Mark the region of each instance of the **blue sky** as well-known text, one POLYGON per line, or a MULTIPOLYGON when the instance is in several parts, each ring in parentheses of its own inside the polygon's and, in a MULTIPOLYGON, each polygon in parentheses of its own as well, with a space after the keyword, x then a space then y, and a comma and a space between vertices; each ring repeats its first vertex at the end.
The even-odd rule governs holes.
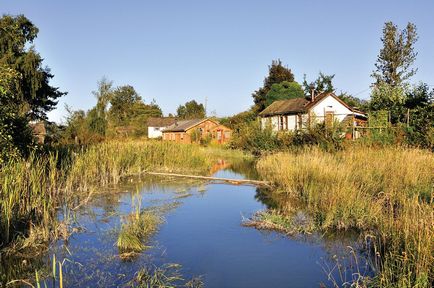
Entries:
POLYGON ((420 69, 411 82, 424 81, 434 86, 434 1, 322 1, 318 0, 296 1, 225 1, 191 1, 187 0, 131 1, 87 0, 64 1, 0 0, 0 14, 24 14, 41 30, 34 44, 55 76, 51 83, 69 93, 59 101, 58 110, 49 113, 50 120, 61 121, 65 115, 64 106, 65 102, 75 109, 90 109, 96 101, 91 92, 96 89, 97 81, 105 76, 118 85, 131 84, 148 103, 154 98, 166 114, 174 113, 178 105, 193 99, 204 102, 207 97, 208 112, 214 111, 219 116, 231 115, 247 109, 252 105, 251 93, 261 86, 271 60, 279 58, 292 69, 297 81, 301 82, 305 73, 308 80, 313 80, 321 71, 327 74, 335 74, 335 86, 338 92, 346 91, 361 98, 369 98, 370 77, 381 45, 380 39, 383 23, 390 20, 404 28, 407 22, 414 22, 418 29, 419 39, 415 48, 419 52, 415 66, 420 69))

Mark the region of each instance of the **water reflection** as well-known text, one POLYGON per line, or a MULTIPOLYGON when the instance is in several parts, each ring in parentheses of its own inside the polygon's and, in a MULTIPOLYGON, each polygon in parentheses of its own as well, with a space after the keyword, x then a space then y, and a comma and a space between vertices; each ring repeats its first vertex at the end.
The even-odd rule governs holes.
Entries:
MULTIPOLYGON (((114 287, 123 285, 134 278, 135 273, 148 264, 179 263, 184 267, 182 271, 187 278, 203 275, 206 287, 318 287, 320 283, 330 284, 324 271, 326 267, 334 268, 335 257, 347 249, 343 247, 355 245, 357 237, 345 235, 339 237, 316 235, 290 237, 270 231, 261 231, 240 226, 242 217, 249 217, 258 210, 278 207, 279 203, 268 189, 249 186, 236 186, 225 184, 218 184, 195 180, 146 175, 148 176, 125 178, 120 185, 103 189, 86 205, 65 217, 64 210, 59 212, 59 220, 68 218, 73 227, 80 228, 67 240, 60 240, 52 244, 49 251, 42 256, 25 262, 21 259, 1 259, 0 282, 4 284, 13 279, 31 279, 36 269, 46 276, 50 273, 52 255, 55 254, 58 259, 67 259, 64 263, 64 287, 114 287), (160 207, 166 221, 149 243, 152 247, 131 261, 123 261, 119 256, 115 245, 122 217, 131 213, 131 197, 138 189, 141 193, 143 210, 153 207, 160 207)), ((252 162, 241 161, 236 163, 220 162, 216 177, 259 179, 252 162)), ((343 283, 338 271, 334 270, 330 274, 343 283)), ((47 286, 52 288, 52 283, 47 280, 47 286)))

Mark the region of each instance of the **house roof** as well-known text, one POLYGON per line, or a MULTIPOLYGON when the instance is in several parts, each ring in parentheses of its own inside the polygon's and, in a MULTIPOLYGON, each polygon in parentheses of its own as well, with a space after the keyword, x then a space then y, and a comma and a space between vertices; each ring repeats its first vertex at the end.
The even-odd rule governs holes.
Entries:
POLYGON ((178 121, 163 130, 163 132, 184 132, 198 125, 207 120, 209 120, 215 122, 215 121, 206 118, 204 119, 194 119, 184 120, 178 121))
POLYGON ((296 98, 292 99, 284 100, 279 100, 274 102, 263 110, 263 111, 258 114, 261 116, 269 116, 285 114, 299 113, 307 111, 306 107, 310 102, 310 101, 304 98, 296 98))
POLYGON ((267 116, 280 115, 291 114, 304 113, 316 105, 329 96, 334 98, 344 106, 354 113, 357 113, 361 115, 365 115, 365 113, 355 109, 347 104, 336 96, 333 92, 329 92, 325 93, 321 93, 316 96, 313 102, 305 98, 299 98, 284 100, 275 101, 269 106, 261 112, 260 111, 259 116, 267 116))
POLYGON ((150 127, 167 127, 175 123, 176 122, 176 118, 174 117, 149 117, 147 121, 147 126, 150 127))

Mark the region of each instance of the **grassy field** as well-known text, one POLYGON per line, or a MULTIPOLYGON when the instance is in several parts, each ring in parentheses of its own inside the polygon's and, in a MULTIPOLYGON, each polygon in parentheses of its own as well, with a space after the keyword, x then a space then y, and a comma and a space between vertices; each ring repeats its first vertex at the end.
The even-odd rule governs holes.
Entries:
MULTIPOLYGON (((274 221, 277 227, 291 226, 300 211, 304 211, 309 223, 305 226, 322 231, 331 231, 355 229, 361 232, 363 236, 370 238, 374 254, 379 260, 377 264, 378 276, 373 280, 374 286, 391 287, 429 287, 434 280, 434 218, 433 213, 434 155, 427 151, 414 149, 392 148, 375 149, 371 148, 360 148, 331 154, 315 149, 308 150, 298 153, 279 153, 262 158, 257 165, 258 171, 263 178, 273 182, 279 188, 271 196, 276 204, 276 209, 268 214, 267 221, 274 221)), ((297 226, 288 229, 298 230, 297 226)))
POLYGON ((61 236, 64 224, 55 222, 56 209, 66 204, 71 207, 79 205, 94 191, 98 190, 102 186, 118 183, 122 177, 141 173, 145 171, 163 171, 207 174, 214 163, 218 158, 233 157, 243 157, 241 152, 212 148, 208 148, 192 145, 185 145, 159 141, 130 140, 126 141, 110 141, 90 146, 78 152, 71 150, 61 154, 53 153, 43 156, 37 156, 33 155, 27 159, 13 160, 0 167, 0 249, 13 241, 17 249, 43 242, 54 237, 61 236))

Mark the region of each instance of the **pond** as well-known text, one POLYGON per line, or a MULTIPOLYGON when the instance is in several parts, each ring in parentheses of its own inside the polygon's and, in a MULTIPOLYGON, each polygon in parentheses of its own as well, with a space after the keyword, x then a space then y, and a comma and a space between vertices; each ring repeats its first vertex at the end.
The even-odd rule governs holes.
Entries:
MULTIPOLYGON (((347 246, 355 246, 358 242, 350 235, 327 237, 314 235, 290 237, 271 231, 262 231, 249 227, 242 226, 243 219, 250 217, 259 210, 265 209, 266 205, 261 202, 261 191, 255 186, 193 181, 180 178, 170 178, 158 176, 145 176, 146 180, 137 178, 125 179, 123 184, 98 194, 88 203, 73 213, 65 209, 58 215, 61 220, 66 217, 73 224, 75 232, 66 240, 60 240, 51 245, 50 250, 38 260, 41 268, 47 267, 46 275, 50 274, 50 262, 53 256, 59 261, 63 261, 63 277, 64 287, 126 287, 143 267, 159 267, 172 263, 180 264, 179 273, 186 279, 200 277, 205 287, 311 287, 332 286, 331 276, 340 285, 351 278, 355 268, 347 246), (123 216, 132 213, 132 197, 138 190, 143 208, 158 207, 165 218, 157 233, 147 243, 151 247, 136 257, 129 259, 120 258, 116 243, 123 216), (336 259, 342 259, 343 267, 336 266, 336 259)), ((225 168, 214 173, 217 177, 232 178, 255 178, 255 173, 249 164, 240 165, 225 168)), ((45 280, 48 287, 54 286, 50 280, 45 280)), ((18 278, 20 273, 15 271, 12 275, 18 278)))

